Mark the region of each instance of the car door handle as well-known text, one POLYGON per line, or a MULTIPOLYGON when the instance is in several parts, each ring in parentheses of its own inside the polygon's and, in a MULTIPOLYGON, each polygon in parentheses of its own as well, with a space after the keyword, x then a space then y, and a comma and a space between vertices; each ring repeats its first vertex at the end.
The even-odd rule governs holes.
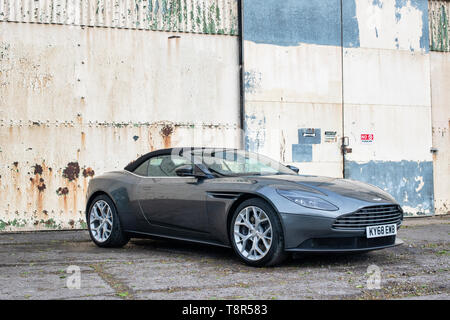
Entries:
POLYGON ((146 186, 147 187, 143 187, 143 191, 144 190, 148 191, 152 189, 152 187, 146 186))

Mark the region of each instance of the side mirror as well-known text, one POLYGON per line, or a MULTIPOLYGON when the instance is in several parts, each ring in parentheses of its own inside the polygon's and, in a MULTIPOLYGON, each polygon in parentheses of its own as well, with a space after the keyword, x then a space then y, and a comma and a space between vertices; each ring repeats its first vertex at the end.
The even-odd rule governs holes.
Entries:
POLYGON ((182 165, 175 170, 176 175, 182 177, 194 177, 201 178, 206 176, 204 172, 200 170, 196 167, 192 165, 182 165))
POLYGON ((299 173, 299 168, 296 167, 291 165, 287 165, 288 168, 297 173, 299 173))
POLYGON ((181 166, 175 170, 176 175, 181 177, 185 177, 194 176, 194 170, 192 165, 183 165, 181 166))

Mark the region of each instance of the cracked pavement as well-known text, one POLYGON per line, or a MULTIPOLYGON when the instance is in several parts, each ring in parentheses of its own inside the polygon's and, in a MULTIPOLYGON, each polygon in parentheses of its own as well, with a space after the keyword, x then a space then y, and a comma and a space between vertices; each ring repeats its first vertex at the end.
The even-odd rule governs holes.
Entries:
POLYGON ((406 219, 403 226, 399 231, 399 237, 406 242, 401 246, 363 254, 345 255, 296 255, 280 266, 272 268, 254 268, 243 265, 230 249, 170 240, 132 240, 126 247, 118 249, 104 249, 96 247, 90 240, 87 231, 60 231, 0 234, 0 299, 310 299, 450 299, 449 254, 450 216, 439 217, 406 219), (369 265, 377 265, 381 271, 381 289, 369 290, 367 286, 369 265), (67 284, 76 274, 66 273, 70 265, 78 266, 80 270, 80 289, 69 289, 67 284))

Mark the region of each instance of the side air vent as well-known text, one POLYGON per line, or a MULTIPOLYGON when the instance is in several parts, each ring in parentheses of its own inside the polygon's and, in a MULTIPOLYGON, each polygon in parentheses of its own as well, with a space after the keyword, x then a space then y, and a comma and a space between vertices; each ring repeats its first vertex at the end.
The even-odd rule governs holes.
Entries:
POLYGON ((225 199, 236 199, 241 195, 240 193, 230 192, 207 192, 208 196, 212 198, 225 199))

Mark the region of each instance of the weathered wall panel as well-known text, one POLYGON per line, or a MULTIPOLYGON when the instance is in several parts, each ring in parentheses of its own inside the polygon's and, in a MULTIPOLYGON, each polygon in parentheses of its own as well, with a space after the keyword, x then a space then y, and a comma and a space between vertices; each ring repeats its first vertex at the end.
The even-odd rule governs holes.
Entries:
POLYGON ((302 172, 342 176, 342 159, 339 142, 343 134, 349 137, 352 153, 347 154, 345 162, 345 176, 374 184, 393 194, 405 207, 407 214, 433 213, 433 173, 431 153, 431 120, 428 0, 345 0, 341 0, 312 1, 265 1, 249 0, 244 2, 244 45, 246 76, 246 122, 247 148, 280 158, 286 162, 297 162, 302 172), (298 137, 303 129, 321 135, 319 143, 302 143, 298 137), (375 142, 367 144, 360 143, 360 134, 375 134, 375 142), (335 140, 327 138, 326 133, 336 133, 335 140), (411 133, 412 123, 416 129, 411 133), (282 112, 290 112, 286 117, 282 112))
POLYGON ((356 16, 359 28, 361 48, 348 48, 344 50, 344 113, 345 135, 349 137, 352 153, 346 154, 345 173, 346 177, 374 184, 392 194, 409 215, 434 213, 433 176, 432 158, 430 148, 432 144, 431 129, 430 68, 427 0, 398 1, 394 0, 356 0, 356 16), (361 134, 374 134, 373 142, 368 142, 361 139, 361 134))
POLYGON ((239 84, 235 78, 238 71, 237 53, 238 45, 236 37, 183 34, 179 38, 168 39, 175 34, 104 28, 86 29, 47 25, 3 23, 0 32, 0 84, 1 119, 20 121, 26 126, 30 122, 56 123, 71 122, 78 123, 113 122, 120 123, 137 122, 148 123, 164 120, 179 122, 192 121, 211 123, 236 121, 238 114, 236 103, 239 99, 239 84))
POLYGON ((280 160, 284 163, 297 164, 303 174, 324 174, 337 177, 342 176, 342 159, 340 155, 339 142, 341 135, 342 95, 341 49, 337 46, 340 42, 340 0, 312 1, 263 1, 249 0, 244 2, 244 30, 245 100, 246 148, 280 160), (304 143, 300 140, 302 132, 312 129, 318 143, 304 143), (326 141, 324 136, 319 137, 319 132, 331 132, 334 136, 326 141))
POLYGON ((450 52, 450 1, 446 0, 429 0, 429 14, 430 20, 429 24, 430 28, 430 46, 432 51, 450 52))
MULTIPOLYGON (((29 15, 17 16, 20 23, 0 22, 0 231, 74 228, 85 227, 84 214, 85 194, 89 179, 106 171, 121 169, 132 160, 149 151, 166 147, 195 145, 200 146, 240 147, 239 118, 239 86, 238 37, 207 29, 205 33, 220 33, 216 35, 193 33, 204 31, 188 28, 187 33, 137 30, 124 19, 115 26, 105 28, 76 26, 77 21, 92 17, 97 1, 65 1, 66 8, 52 7, 50 18, 39 18, 41 23, 28 23, 29 15), (61 14, 74 19, 57 19, 61 14), (77 3, 92 7, 72 6, 77 3)), ((237 11, 236 1, 216 1, 219 5, 227 8, 230 22, 237 11)), ((126 12, 133 1, 117 1, 121 6, 119 12, 126 12)), ((45 3, 34 1, 15 1, 14 10, 21 4, 45 3)), ((209 7, 199 7, 199 12, 207 18, 209 7)), ((97 15, 94 25, 102 25, 97 15)), ((168 29, 175 30, 181 29, 174 24, 168 29)), ((100 2, 111 7, 111 1, 100 2)), ((196 3, 213 4, 211 0, 196 3)), ((158 28, 164 31, 165 25, 161 24, 158 28)), ((62 2, 45 1, 56 5, 62 2)), ((192 0, 180 2, 193 4, 192 0)), ((170 1, 159 1, 168 5, 170 1)), ((30 7, 23 7, 26 13, 30 7)))
POLYGON ((438 151, 433 154, 434 176, 435 185, 434 189, 435 195, 435 206, 436 214, 446 214, 450 213, 450 135, 449 137, 450 128, 450 53, 432 52, 431 57, 432 110, 432 117, 433 147, 438 151))
MULTIPOLYGON (((429 51, 428 14, 428 0, 343 0, 346 2, 356 2, 356 18, 358 22, 358 27, 360 39, 360 47, 365 48, 394 49, 416 51, 429 51)), ((347 37, 346 32, 344 28, 344 37, 347 37)), ((346 23, 349 17, 347 16, 344 23, 346 23)))
POLYGON ((1 205, 0 218, 0 231, 17 230, 62 229, 85 227, 84 211, 85 197, 89 180, 94 176, 107 171, 121 169, 133 159, 151 150, 164 148, 170 146, 203 145, 236 147, 239 143, 239 136, 234 126, 219 125, 213 126, 185 125, 166 122, 140 126, 133 124, 119 127, 113 126, 77 124, 72 126, 58 125, 15 126, 1 127, 0 134, 1 149, 0 160, 2 165, 0 169, 0 201, 1 205))
POLYGON ((18 0, 0 0, 0 21, 53 24, 99 27, 141 29, 159 31, 190 32, 195 33, 237 35, 238 31, 237 24, 237 0, 95 0, 54 0, 40 1, 18 0))
POLYGON ((312 174, 338 177, 342 177, 342 162, 339 156, 339 144, 336 136, 341 130, 342 117, 340 104, 299 102, 281 103, 257 101, 246 101, 246 122, 247 126, 246 137, 246 145, 249 150, 257 150, 274 159, 278 159, 282 162, 296 164, 300 169, 302 174, 312 174), (314 128, 314 141, 302 141, 302 132, 314 128), (325 132, 334 132, 333 137, 328 140, 325 136, 325 132))

